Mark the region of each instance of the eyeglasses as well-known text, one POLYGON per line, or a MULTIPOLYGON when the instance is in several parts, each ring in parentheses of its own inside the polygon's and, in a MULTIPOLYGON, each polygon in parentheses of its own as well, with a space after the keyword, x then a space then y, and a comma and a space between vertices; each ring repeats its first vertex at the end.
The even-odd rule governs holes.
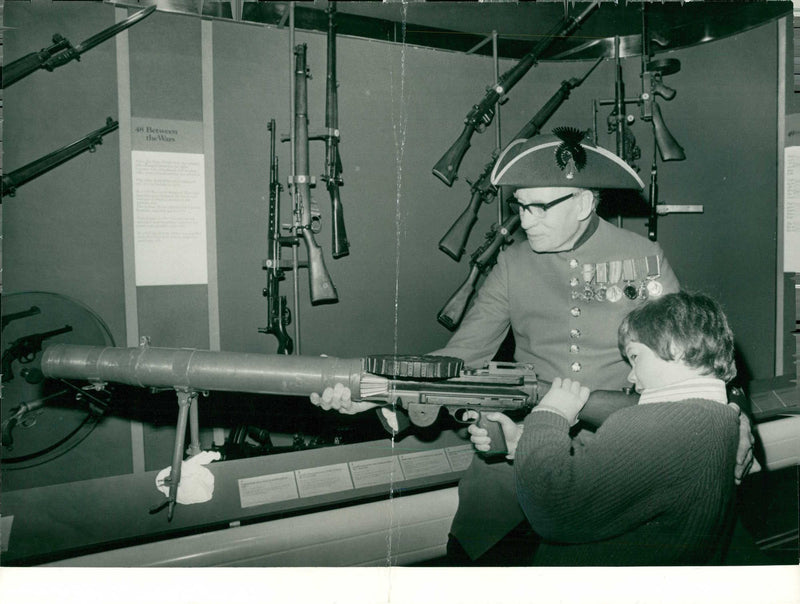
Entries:
POLYGON ((508 205, 512 212, 519 212, 523 210, 533 216, 539 218, 543 217, 547 210, 575 196, 575 193, 571 193, 546 203, 523 203, 517 200, 509 200, 508 205))

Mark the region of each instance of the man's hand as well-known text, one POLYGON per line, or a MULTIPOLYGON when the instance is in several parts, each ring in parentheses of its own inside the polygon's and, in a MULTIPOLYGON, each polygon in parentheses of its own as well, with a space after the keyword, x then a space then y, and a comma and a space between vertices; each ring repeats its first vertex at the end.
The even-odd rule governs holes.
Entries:
POLYGON ((555 378, 550 389, 536 408, 544 410, 545 409, 556 412, 566 418, 570 426, 576 425, 578 414, 588 400, 590 393, 589 388, 581 386, 580 382, 571 380, 570 378, 555 378))
MULTIPOLYGON (((352 415, 366 411, 381 406, 377 403, 361 401, 357 402, 351 400, 351 392, 349 388, 340 383, 336 383, 334 387, 326 387, 322 393, 311 393, 310 397, 311 403, 325 410, 335 409, 344 414, 352 415)), ((395 432, 399 430, 398 421, 394 412, 390 409, 385 407, 380 410, 390 428, 395 432)))
MULTIPOLYGON (((737 451, 735 473, 735 482, 737 485, 741 484, 742 480, 750 471, 753 467, 755 460, 753 452, 754 437, 752 433, 750 421, 746 414, 742 413, 739 407, 736 403, 729 403, 739 414, 739 442, 737 451)), ((757 469, 761 469, 759 465, 757 469)))
MULTIPOLYGON (((523 432, 523 425, 517 425, 514 421, 504 414, 499 412, 490 412, 485 414, 485 419, 499 423, 505 439, 507 450, 506 459, 510 460, 514 459, 516 449, 523 432)), ((470 439, 473 444, 478 451, 485 452, 492 450, 492 445, 491 440, 486 429, 480 427, 476 424, 471 424, 468 428, 470 439)), ((464 419, 478 419, 478 412, 470 410, 464 414, 464 419)))
POLYGON ((335 409, 341 413, 350 415, 362 412, 380 406, 376 403, 368 402, 355 402, 351 400, 351 390, 342 383, 336 383, 334 387, 326 387, 321 394, 313 393, 310 396, 311 403, 325 410, 335 409))

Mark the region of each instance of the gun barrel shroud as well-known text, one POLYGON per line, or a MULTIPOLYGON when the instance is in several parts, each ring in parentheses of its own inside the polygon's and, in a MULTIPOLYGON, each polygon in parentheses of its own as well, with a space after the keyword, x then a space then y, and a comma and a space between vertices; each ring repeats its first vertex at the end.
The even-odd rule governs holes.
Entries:
POLYGON ((64 344, 53 344, 44 350, 40 368, 46 377, 83 380, 94 382, 112 382, 141 387, 192 389, 199 391, 224 391, 305 396, 341 382, 351 389, 352 398, 357 399, 362 396, 362 379, 365 375, 387 387, 388 381, 362 371, 362 359, 213 351, 189 349, 151 347, 125 348, 64 344))

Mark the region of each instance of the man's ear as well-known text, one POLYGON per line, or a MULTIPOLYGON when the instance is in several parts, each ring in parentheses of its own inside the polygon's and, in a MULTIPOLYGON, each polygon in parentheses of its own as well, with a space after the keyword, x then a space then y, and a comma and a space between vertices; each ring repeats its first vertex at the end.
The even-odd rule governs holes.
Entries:
POLYGON ((592 215, 595 206, 594 195, 592 191, 584 188, 576 197, 578 204, 578 219, 582 221, 587 219, 592 215))

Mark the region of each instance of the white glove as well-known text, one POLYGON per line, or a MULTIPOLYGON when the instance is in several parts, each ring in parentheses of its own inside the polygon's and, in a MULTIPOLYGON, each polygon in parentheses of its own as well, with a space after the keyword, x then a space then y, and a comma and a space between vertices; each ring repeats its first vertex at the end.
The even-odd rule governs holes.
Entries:
MULTIPOLYGON (((204 466, 215 460, 219 460, 222 455, 218 452, 204 451, 182 462, 180 480, 176 497, 177 504, 185 504, 202 503, 208 501, 212 498, 214 487, 214 475, 204 466)), ((159 472, 156 478, 156 485, 159 491, 169 497, 169 484, 165 482, 171 472, 171 465, 159 472)))

